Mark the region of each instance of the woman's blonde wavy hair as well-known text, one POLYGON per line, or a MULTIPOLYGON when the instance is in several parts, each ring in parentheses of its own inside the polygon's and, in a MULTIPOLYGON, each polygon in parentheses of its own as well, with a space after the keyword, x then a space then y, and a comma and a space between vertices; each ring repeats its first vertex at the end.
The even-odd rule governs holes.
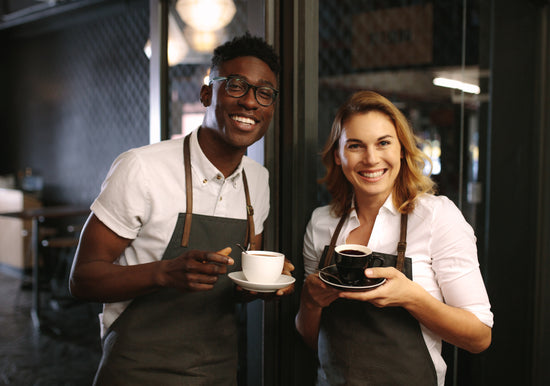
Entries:
POLYGON ((404 114, 387 99, 376 92, 368 91, 360 91, 353 94, 339 109, 333 122, 332 129, 322 152, 322 160, 327 170, 326 175, 318 182, 326 184, 328 190, 332 197, 331 205, 333 213, 340 217, 350 208, 353 197, 353 187, 343 173, 341 166, 335 163, 334 155, 339 145, 339 140, 347 120, 356 115, 376 111, 384 114, 393 122, 402 150, 401 168, 393 189, 393 203, 400 213, 410 213, 414 208, 416 198, 423 193, 435 193, 435 183, 427 176, 423 174, 425 161, 431 162, 429 158, 419 149, 418 145, 420 141, 415 135, 404 114))

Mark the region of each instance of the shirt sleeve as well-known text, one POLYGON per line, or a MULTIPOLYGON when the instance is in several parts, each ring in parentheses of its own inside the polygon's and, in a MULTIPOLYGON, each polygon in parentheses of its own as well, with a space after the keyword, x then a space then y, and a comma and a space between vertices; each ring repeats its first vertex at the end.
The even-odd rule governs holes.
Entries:
POLYGON ((330 243, 330 239, 334 228, 333 219, 330 215, 328 206, 315 209, 307 226, 304 238, 303 249, 304 273, 306 277, 311 274, 316 272, 324 250, 324 247, 330 243))
POLYGON ((131 150, 122 154, 114 161, 106 178, 102 185, 100 194, 93 203, 91 208, 100 221, 117 234, 122 237, 130 239, 135 239, 142 225, 146 220, 149 211, 147 183, 143 175, 140 161, 131 150))
POLYGON ((447 197, 441 197, 440 204, 433 213, 433 219, 431 245, 432 267, 435 273, 437 281, 446 304, 470 311, 474 314, 485 324, 492 328, 493 322, 493 315, 490 309, 490 304, 487 293, 479 267, 476 244, 476 239, 472 227, 467 223, 459 209, 447 197))
POLYGON ((307 226, 304 238, 303 249, 304 274, 304 278, 313 273, 314 273, 317 267, 320 257, 321 256, 317 257, 315 251, 313 237, 313 224, 311 219, 307 226))

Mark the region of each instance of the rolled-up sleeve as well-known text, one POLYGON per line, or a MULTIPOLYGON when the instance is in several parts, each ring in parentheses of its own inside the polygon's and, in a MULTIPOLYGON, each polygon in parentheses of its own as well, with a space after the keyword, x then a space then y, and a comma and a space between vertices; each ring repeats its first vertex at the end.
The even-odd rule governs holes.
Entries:
POLYGON ((139 160, 131 150, 122 154, 114 161, 108 174, 102 185, 101 192, 92 205, 92 210, 99 220, 120 236, 129 239, 134 239, 137 235, 142 225, 147 219, 150 206, 148 198, 149 194, 147 188, 148 183, 144 178, 141 172, 141 165, 139 160))
POLYGON ((431 244, 432 267, 443 297, 446 304, 470 311, 478 317, 486 326, 493 327, 493 315, 490 309, 490 303, 479 267, 476 244, 476 239, 472 227, 468 224, 459 210, 449 199, 441 198, 441 204, 433 213, 433 220, 431 244))

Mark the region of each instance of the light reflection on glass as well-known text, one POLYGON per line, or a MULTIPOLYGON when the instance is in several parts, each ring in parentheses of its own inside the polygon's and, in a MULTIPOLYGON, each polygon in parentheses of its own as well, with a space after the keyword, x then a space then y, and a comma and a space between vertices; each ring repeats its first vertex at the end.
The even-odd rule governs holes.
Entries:
POLYGON ((431 140, 428 139, 422 142, 421 150, 429 157, 431 161, 431 165, 426 161, 423 172, 426 175, 439 175, 441 172, 441 145, 439 140, 435 139, 431 140))

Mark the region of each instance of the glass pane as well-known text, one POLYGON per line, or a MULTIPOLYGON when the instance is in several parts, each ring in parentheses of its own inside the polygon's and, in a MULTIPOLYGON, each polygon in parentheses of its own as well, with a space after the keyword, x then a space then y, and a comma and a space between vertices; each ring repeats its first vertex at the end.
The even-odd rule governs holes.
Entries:
MULTIPOLYGON (((483 168, 480 164, 485 156, 481 150, 486 142, 488 66, 488 24, 481 25, 480 20, 487 20, 479 1, 433 0, 415 1, 319 0, 319 116, 318 149, 322 148, 327 138, 337 109, 353 92, 363 89, 376 91, 391 100, 408 118, 418 136, 424 140, 422 148, 432 161, 432 177, 437 183, 439 193, 447 196, 456 203, 476 232, 479 243, 483 242, 483 168)), ((447 382, 455 385, 457 374, 457 352, 452 346, 444 345, 443 354, 448 365, 447 382)), ((327 204, 331 197, 322 186, 318 192, 319 205, 327 204)), ((317 173, 319 178, 324 176, 325 170, 319 158, 317 173)), ((469 359, 460 357, 461 365, 469 359)), ((480 262, 483 266, 484 257, 480 255, 480 262)))
POLYGON ((198 9, 182 8, 180 2, 171 7, 169 15, 168 49, 169 73, 169 137, 173 138, 184 135, 195 129, 201 124, 205 109, 199 101, 199 92, 203 83, 208 81, 208 73, 213 49, 224 42, 244 33, 250 29, 247 25, 248 21, 247 10, 249 1, 244 0, 218 1, 187 2, 198 9), (220 25, 227 23, 224 27, 218 28, 212 20, 219 16, 220 25), (230 7, 232 2, 234 8, 230 7))
MULTIPOLYGON (((319 149, 323 146, 330 130, 336 109, 353 92, 362 89, 373 90, 387 97, 403 111, 412 124, 417 135, 426 141, 422 149, 431 157, 433 164, 432 176, 439 186, 439 193, 446 195, 465 210, 466 217, 475 226, 475 206, 480 203, 481 191, 479 168, 479 131, 480 111, 487 98, 483 93, 459 90, 460 84, 453 84, 451 88, 435 85, 434 79, 459 81, 477 87, 488 74, 480 63, 479 26, 479 5, 477 1, 468 1, 465 13, 462 1, 445 0, 435 1, 387 1, 349 0, 339 1, 319 0, 319 149)), ((328 194, 321 188, 318 198, 320 205, 329 202, 328 194)), ((324 168, 319 161, 318 176, 323 177, 324 168)))

